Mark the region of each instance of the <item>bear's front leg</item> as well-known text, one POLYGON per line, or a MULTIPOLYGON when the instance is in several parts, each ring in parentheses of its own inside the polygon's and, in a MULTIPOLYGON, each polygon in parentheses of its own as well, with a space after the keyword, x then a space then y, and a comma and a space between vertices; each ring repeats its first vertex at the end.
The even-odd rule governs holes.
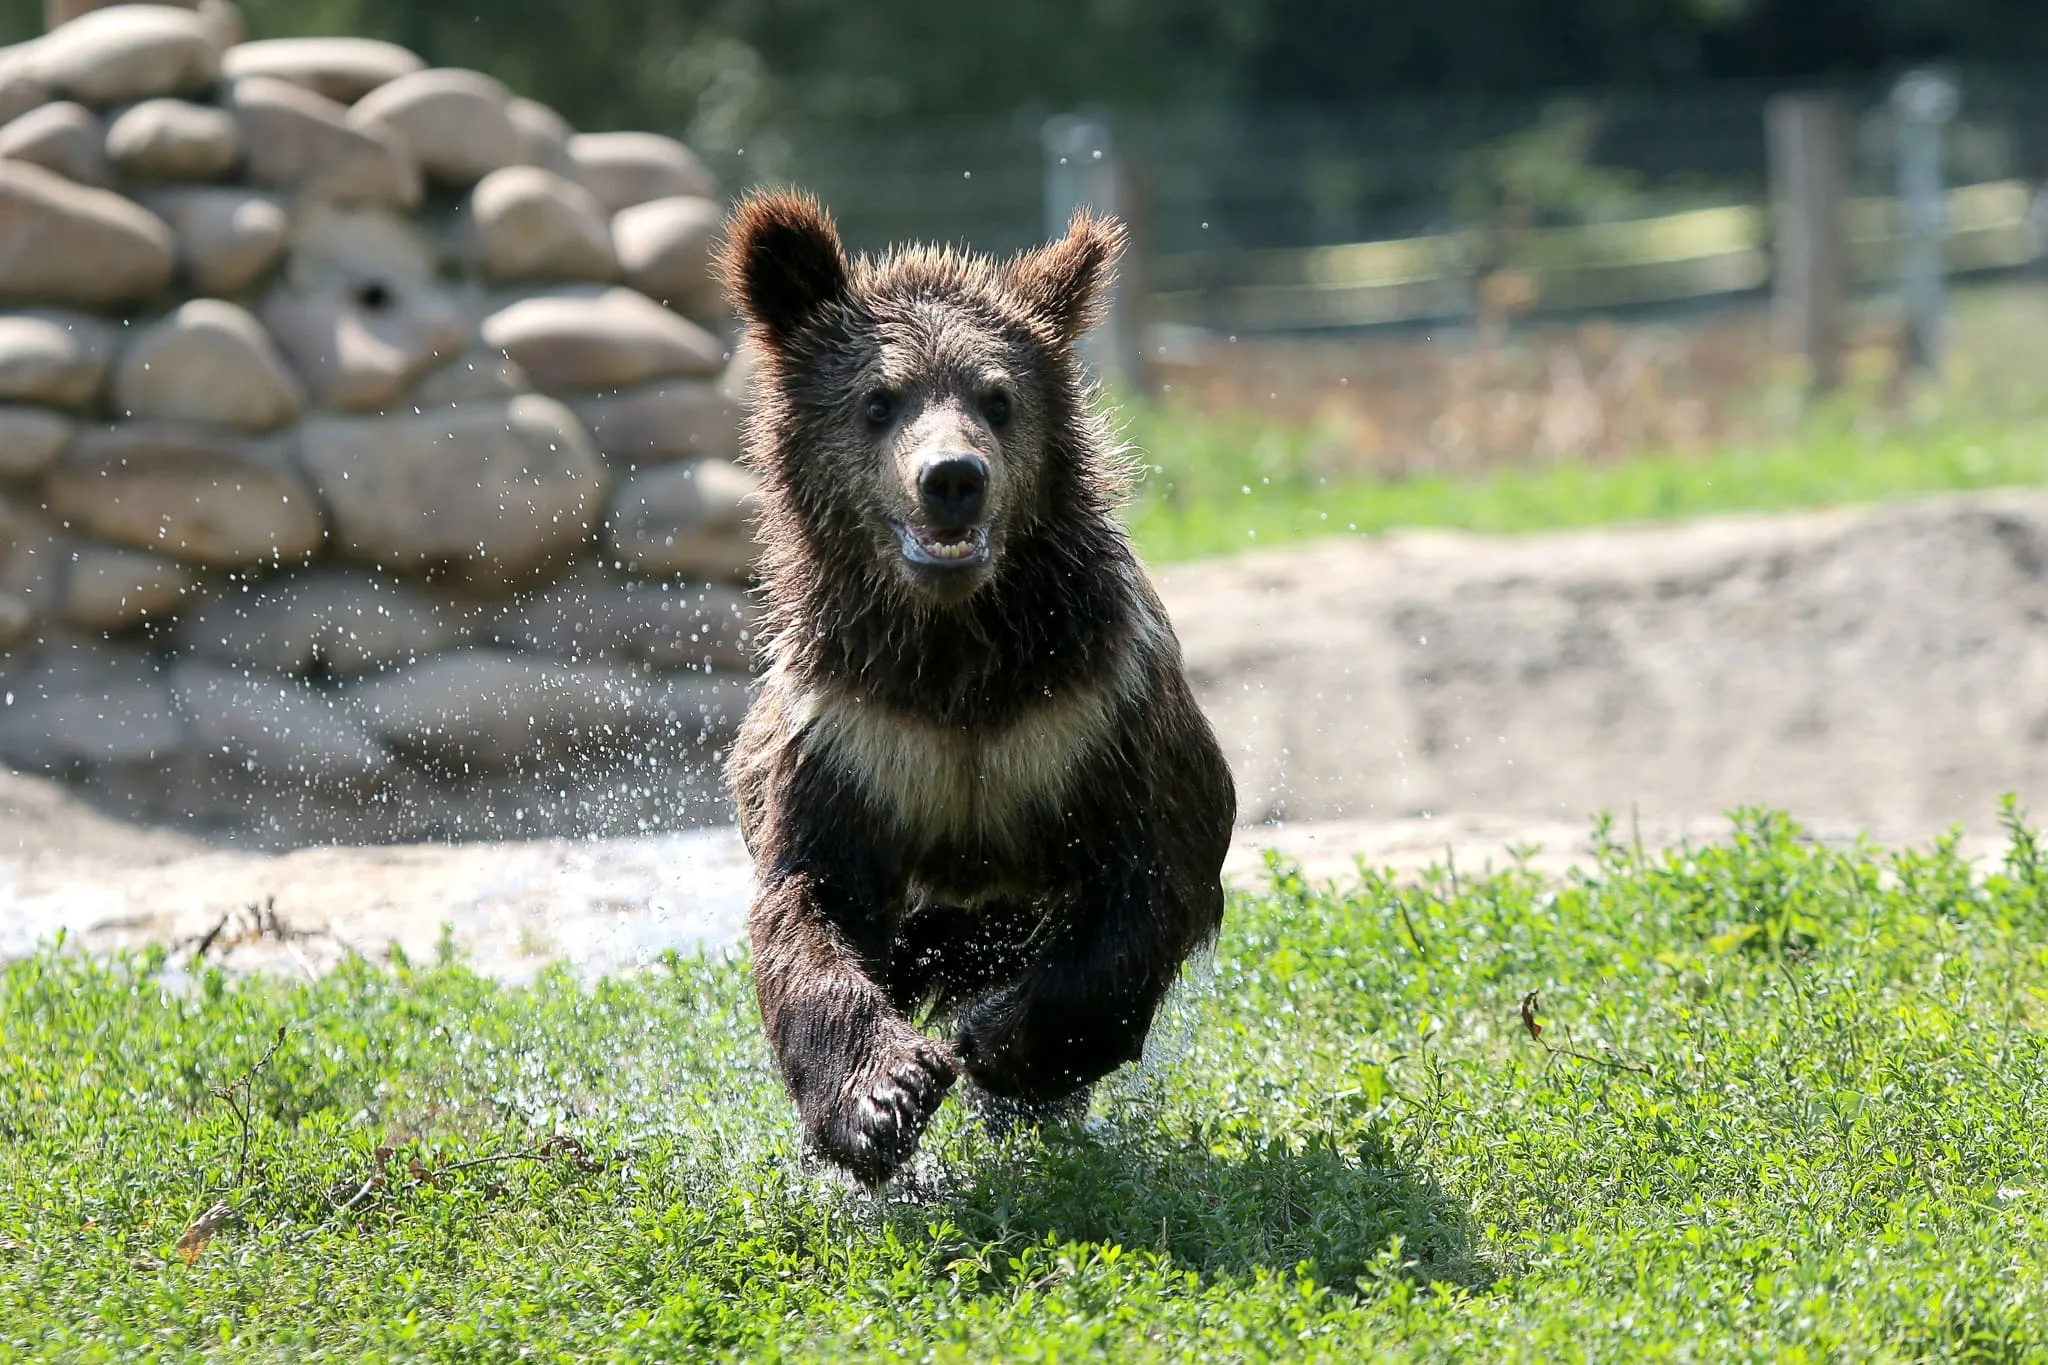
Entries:
POLYGON ((1079 892, 1062 928, 1017 981, 970 1006, 963 1014, 955 1043, 962 1065, 976 1085, 993 1096, 1041 1109, 1056 1108, 1123 1063, 1139 1060, 1155 1014, 1188 956, 1213 936, 1222 918, 1222 890, 1217 877, 1196 867, 1177 877, 1165 861, 1145 853, 1105 855, 1096 877, 1079 892))
POLYGON ((956 1079, 956 1065, 947 1048, 915 1030, 890 1003, 870 964, 886 962, 887 917, 877 888, 861 891, 846 884, 850 880, 786 871, 765 876, 750 917, 755 983, 763 1019, 780 1074, 798 1106, 807 1139, 818 1150, 867 1185, 881 1184, 912 1155, 931 1117, 956 1079))

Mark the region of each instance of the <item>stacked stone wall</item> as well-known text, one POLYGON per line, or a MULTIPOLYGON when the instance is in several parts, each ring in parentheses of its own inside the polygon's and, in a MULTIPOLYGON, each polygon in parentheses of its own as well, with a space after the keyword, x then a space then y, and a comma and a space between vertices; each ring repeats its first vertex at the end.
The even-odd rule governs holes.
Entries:
POLYGON ((350 37, 245 42, 232 5, 51 3, 44 37, 0 52, 0 763, 63 777, 134 815, 214 826, 260 842, 613 833, 721 817, 715 765, 745 705, 754 482, 739 466, 733 337, 708 265, 722 213, 719 186, 687 147, 651 133, 576 133, 556 114, 475 71, 433 69, 403 47, 350 37))

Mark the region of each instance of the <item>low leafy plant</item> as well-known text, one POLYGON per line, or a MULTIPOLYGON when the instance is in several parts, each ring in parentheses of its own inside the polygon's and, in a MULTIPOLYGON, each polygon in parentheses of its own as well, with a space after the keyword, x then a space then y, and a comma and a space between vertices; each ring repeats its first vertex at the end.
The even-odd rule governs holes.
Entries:
POLYGON ((2048 1351, 2048 864, 2016 808, 2002 864, 1972 868, 1951 839, 1909 852, 1818 845, 1780 814, 1741 812, 1725 840, 1653 855, 1607 823, 1586 871, 1549 880, 1514 865, 1317 885, 1275 860, 1263 891, 1235 898, 1224 939, 1163 1020, 1146 1063, 1105 1086, 1090 1121, 992 1143, 958 1104, 945 1109, 912 1176, 876 1201, 804 1166, 754 1019, 743 961, 675 959, 633 978, 584 981, 558 969, 528 988, 495 985, 455 963, 352 962, 319 982, 237 978, 157 952, 93 962, 58 944, 0 971, 0 1353, 64 1358, 793 1359, 2033 1359, 2048 1351))

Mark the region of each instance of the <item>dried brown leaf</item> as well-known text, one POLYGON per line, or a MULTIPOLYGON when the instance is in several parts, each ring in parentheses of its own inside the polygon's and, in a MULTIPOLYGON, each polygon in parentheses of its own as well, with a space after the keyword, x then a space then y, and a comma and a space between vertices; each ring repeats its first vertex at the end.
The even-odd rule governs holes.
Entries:
POLYGON ((176 1244, 175 1250, 187 1266, 194 1264, 211 1239, 232 1215, 233 1210, 229 1204, 223 1201, 216 1203, 199 1216, 185 1231, 176 1244))

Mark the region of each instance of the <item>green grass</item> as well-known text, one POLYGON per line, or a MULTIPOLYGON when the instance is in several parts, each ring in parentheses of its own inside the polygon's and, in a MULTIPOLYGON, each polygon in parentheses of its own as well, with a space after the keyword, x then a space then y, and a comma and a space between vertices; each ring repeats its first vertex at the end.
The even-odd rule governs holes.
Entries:
POLYGON ((1430 527, 1494 533, 1556 530, 1635 521, 1674 520, 1719 513, 1870 503, 1908 495, 2048 482, 2048 418, 1980 424, 1951 422, 1910 430, 1864 428, 1851 421, 1816 419, 1780 444, 1701 455, 1649 455, 1613 463, 1562 462, 1538 468, 1512 468, 1468 478, 1429 476, 1390 482, 1317 474, 1315 431, 1251 418, 1216 419, 1161 408, 1134 411, 1128 432, 1148 466, 1127 519, 1142 555, 1156 563, 1229 553, 1329 534, 1377 533, 1396 527, 1430 527))
POLYGON ((879 1203, 799 1171, 740 965, 682 962, 638 979, 501 988, 453 964, 354 964, 320 983, 165 974, 160 956, 102 964, 48 951, 0 975, 0 1354, 124 1360, 153 1356, 496 1359, 817 1358, 932 1360, 1527 1359, 2022 1360, 2048 1351, 2048 859, 2022 829, 2003 867, 1971 870, 1948 844, 1904 855, 1816 848, 1778 817, 1745 815, 1723 844, 1651 857, 1610 841, 1593 871, 1567 880, 1442 870, 1405 889, 1373 874, 1347 888, 1312 887, 1281 866, 1264 893, 1236 899, 1211 972, 1165 1022, 1154 1063, 1110 1086, 1093 1123, 993 1145, 950 1103, 931 1136, 921 1190, 879 1203), (216 1200, 234 1214, 187 1263, 174 1244, 216 1200), (1541 1042, 1526 1035, 1517 1005, 1540 990, 1541 1042), (532 1160, 453 1166, 573 1137, 532 1160))

